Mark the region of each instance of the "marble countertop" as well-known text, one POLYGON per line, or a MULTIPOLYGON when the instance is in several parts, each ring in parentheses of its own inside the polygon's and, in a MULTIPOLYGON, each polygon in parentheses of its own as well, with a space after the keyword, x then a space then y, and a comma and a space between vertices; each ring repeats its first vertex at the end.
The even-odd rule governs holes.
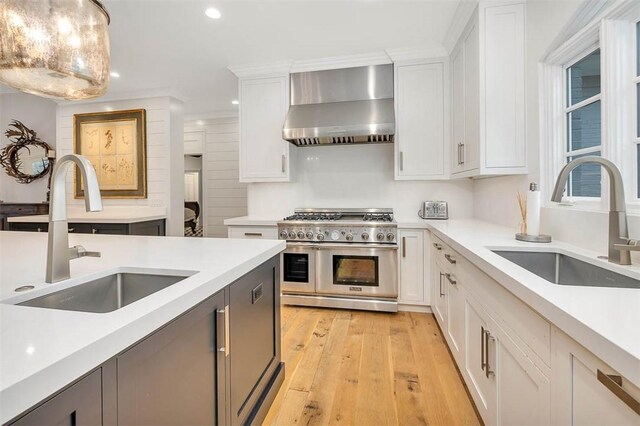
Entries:
POLYGON ((82 244, 87 250, 96 250, 102 252, 102 258, 82 258, 71 261, 71 279, 53 284, 44 284, 47 238, 45 233, 13 232, 0 232, 0 424, 5 423, 197 304, 285 249, 285 241, 251 239, 247 240, 69 234, 70 245, 82 244), (122 270, 122 268, 144 269, 151 273, 174 270, 196 272, 184 280, 113 312, 99 314, 17 306, 13 304, 35 297, 69 287, 87 280, 122 270), (35 289, 17 294, 13 289, 24 285, 34 285, 35 289))
POLYGON ((600 254, 561 242, 545 244, 527 243, 514 240, 514 229, 475 220, 450 220, 446 221, 428 221, 427 226, 433 233, 545 318, 612 367, 637 386, 640 386, 640 289, 555 285, 496 254, 491 249, 507 248, 516 250, 555 251, 573 256, 581 260, 640 279, 640 265, 624 266, 616 265, 597 258, 600 254))
MULTIPOLYGON (((104 210, 97 212, 87 212, 83 209, 73 208, 68 208, 67 214, 69 223, 122 223, 127 224, 162 219, 166 219, 167 216, 165 208, 126 206, 112 206, 110 207, 105 207, 104 210)), ((48 215, 33 215, 29 216, 17 216, 8 218, 7 221, 17 223, 45 223, 49 220, 48 215)))

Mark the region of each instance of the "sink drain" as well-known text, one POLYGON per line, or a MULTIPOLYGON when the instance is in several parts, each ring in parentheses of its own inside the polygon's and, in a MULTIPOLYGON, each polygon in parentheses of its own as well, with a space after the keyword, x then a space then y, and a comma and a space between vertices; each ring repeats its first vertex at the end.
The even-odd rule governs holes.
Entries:
POLYGON ((34 289, 36 287, 32 285, 27 285, 19 287, 14 290, 16 292, 22 292, 34 289))

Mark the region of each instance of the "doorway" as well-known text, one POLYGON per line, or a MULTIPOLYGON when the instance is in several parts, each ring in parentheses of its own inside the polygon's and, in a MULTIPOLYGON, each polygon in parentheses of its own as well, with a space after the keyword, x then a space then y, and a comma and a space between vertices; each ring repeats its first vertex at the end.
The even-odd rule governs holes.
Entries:
POLYGON ((202 155, 185 155, 184 190, 184 233, 185 237, 203 237, 202 182, 202 155))

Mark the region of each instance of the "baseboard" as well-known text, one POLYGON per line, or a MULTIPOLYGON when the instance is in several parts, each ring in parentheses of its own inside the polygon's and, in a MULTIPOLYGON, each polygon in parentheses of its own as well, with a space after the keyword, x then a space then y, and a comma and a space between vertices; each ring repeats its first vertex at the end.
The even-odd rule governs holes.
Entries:
POLYGON ((431 306, 415 305, 398 304, 398 311, 401 312, 410 312, 429 313, 433 313, 431 306))

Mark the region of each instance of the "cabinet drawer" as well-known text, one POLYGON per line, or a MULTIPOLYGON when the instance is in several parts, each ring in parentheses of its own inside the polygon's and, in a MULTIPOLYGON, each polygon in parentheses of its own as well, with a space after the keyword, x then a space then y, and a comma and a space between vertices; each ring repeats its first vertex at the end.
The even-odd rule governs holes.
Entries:
POLYGON ((455 272, 460 259, 462 259, 462 256, 438 238, 434 236, 432 239, 432 248, 434 255, 434 259, 445 269, 452 272, 455 272))
POLYGON ((236 238, 245 239, 249 238, 266 239, 278 239, 278 232, 276 227, 254 227, 251 226, 247 227, 229 227, 228 234, 228 238, 236 238))

